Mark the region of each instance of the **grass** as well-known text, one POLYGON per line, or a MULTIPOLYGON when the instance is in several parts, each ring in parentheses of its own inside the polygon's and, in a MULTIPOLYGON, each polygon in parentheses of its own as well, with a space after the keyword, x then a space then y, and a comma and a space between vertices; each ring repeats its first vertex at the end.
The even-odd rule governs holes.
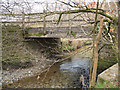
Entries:
POLYGON ((117 88, 117 87, 111 84, 106 81, 102 83, 97 83, 94 88, 117 88))
POLYGON ((67 44, 65 48, 67 50, 74 50, 74 47, 67 44))
POLYGON ((69 45, 66 41, 64 45, 62 45, 62 50, 64 51, 71 50, 69 51, 76 49, 71 45, 69 45))
POLYGON ((106 85, 103 83, 99 83, 94 87, 97 88, 105 88, 106 85))

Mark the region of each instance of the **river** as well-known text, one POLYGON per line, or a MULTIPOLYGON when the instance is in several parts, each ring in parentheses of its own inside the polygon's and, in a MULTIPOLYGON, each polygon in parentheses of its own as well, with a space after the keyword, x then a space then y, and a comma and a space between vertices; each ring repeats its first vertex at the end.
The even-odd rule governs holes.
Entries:
POLYGON ((20 87, 25 88, 81 88, 82 86, 80 82, 80 76, 83 75, 84 77, 84 81, 87 86, 89 86, 89 75, 90 63, 91 59, 86 57, 82 58, 78 57, 74 57, 72 58, 67 60, 59 63, 54 64, 49 70, 46 74, 46 72, 36 76, 26 78, 13 83, 14 84, 10 84, 5 87, 10 88, 16 88, 20 87))

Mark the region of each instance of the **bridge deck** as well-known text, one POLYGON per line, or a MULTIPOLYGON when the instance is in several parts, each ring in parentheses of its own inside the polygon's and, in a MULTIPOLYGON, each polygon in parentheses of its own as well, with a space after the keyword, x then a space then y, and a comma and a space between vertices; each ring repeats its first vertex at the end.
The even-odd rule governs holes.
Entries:
POLYGON ((79 27, 71 27, 71 32, 72 32, 70 36, 68 33, 69 28, 62 27, 52 28, 48 27, 46 28, 47 32, 46 30, 47 34, 45 35, 43 34, 44 30, 43 32, 43 28, 33 28, 29 30, 27 36, 26 34, 26 38, 30 39, 39 38, 89 38, 90 36, 85 37, 87 36, 85 35, 91 32, 91 28, 85 27, 84 26, 83 30, 79 27))
POLYGON ((41 38, 46 39, 59 39, 61 37, 52 37, 40 36, 25 36, 25 39, 43 39, 41 38))

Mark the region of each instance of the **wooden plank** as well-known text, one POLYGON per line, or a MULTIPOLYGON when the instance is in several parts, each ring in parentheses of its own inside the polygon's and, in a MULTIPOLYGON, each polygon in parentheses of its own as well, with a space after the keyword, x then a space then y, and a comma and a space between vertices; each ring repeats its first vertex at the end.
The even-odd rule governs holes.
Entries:
POLYGON ((60 39, 60 37, 46 37, 34 36, 28 36, 30 37, 25 37, 25 39, 60 39))

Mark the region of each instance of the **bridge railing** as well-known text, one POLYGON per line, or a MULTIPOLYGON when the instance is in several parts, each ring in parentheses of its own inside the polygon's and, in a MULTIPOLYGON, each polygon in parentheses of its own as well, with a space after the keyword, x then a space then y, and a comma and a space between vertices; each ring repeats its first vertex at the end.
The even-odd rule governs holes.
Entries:
POLYGON ((50 33, 53 37, 54 35, 60 37, 66 37, 71 34, 73 34, 70 36, 74 37, 78 37, 76 38, 87 35, 91 30, 92 29, 92 25, 89 23, 88 23, 89 21, 93 21, 94 15, 95 14, 88 14, 90 15, 83 13, 66 14, 65 13, 62 17, 59 23, 60 24, 57 24, 59 16, 59 13, 53 13, 47 12, 41 13, 27 14, 26 15, 23 11, 22 14, 3 14, 2 17, 2 22, 3 26, 4 24, 6 25, 11 24, 16 25, 20 25, 23 29, 28 28, 30 27, 31 29, 29 30, 29 34, 38 34, 42 32, 44 34, 49 34, 50 36, 51 37, 50 33), (86 22, 87 20, 88 22, 86 22))

